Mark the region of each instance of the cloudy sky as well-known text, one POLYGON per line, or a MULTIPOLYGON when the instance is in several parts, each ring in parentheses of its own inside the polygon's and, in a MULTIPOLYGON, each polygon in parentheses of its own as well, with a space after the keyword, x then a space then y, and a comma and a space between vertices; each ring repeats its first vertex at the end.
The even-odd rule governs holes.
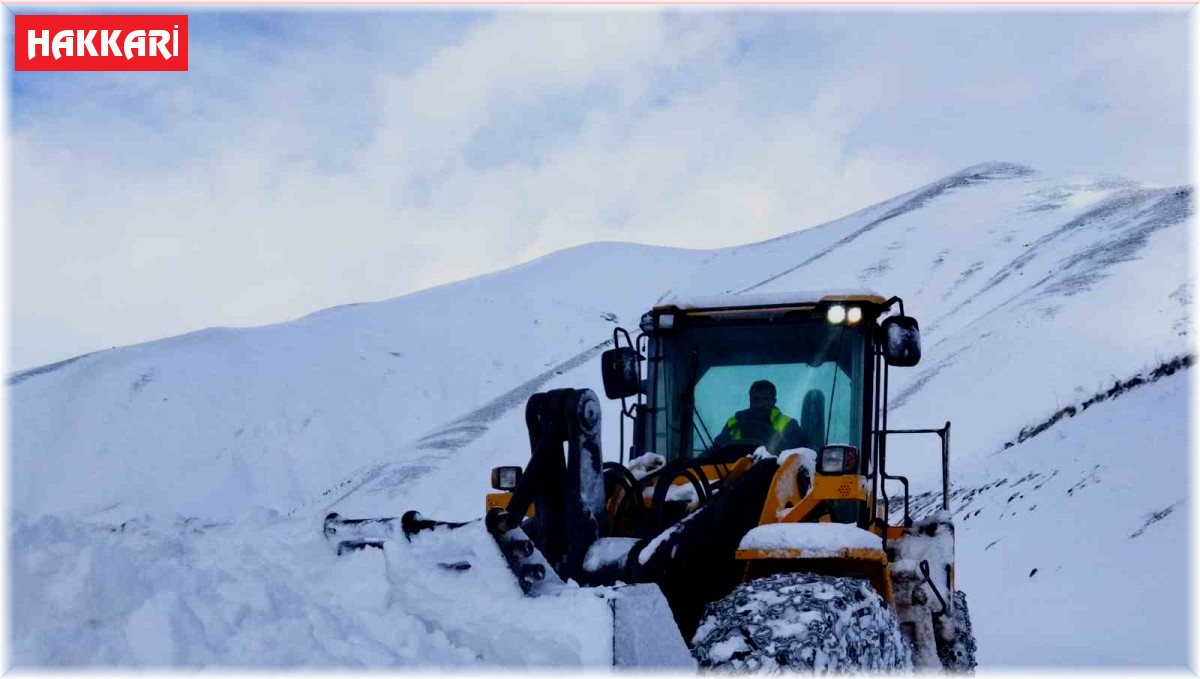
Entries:
POLYGON ((189 73, 14 73, 10 79, 12 370, 212 326, 261 325, 343 303, 376 300, 503 268, 573 245, 600 239, 707 249, 759 240, 819 224, 984 160, 1015 160, 1052 174, 1121 175, 1154 185, 1188 183, 1187 8, 1097 11, 809 9, 713 11, 650 8, 274 10, 169 7, 160 11, 190 14, 189 73))

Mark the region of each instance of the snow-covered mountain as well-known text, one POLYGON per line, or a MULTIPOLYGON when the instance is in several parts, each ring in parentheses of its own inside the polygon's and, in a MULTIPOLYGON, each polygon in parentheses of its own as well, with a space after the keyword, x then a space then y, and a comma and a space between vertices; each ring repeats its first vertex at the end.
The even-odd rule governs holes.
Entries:
MULTIPOLYGON (((594 663, 602 655, 587 624, 554 625, 593 601, 502 605, 537 605, 546 629, 499 646, 476 625, 505 630, 506 618, 475 604, 450 615, 436 603, 500 587, 485 574, 397 572, 396 563, 436 556, 334 558, 318 533, 324 513, 393 515, 412 507, 432 516, 466 519, 481 514, 489 467, 527 458, 523 402, 534 391, 566 386, 601 388, 597 357, 619 323, 632 328, 643 311, 668 296, 862 287, 904 297, 906 310, 921 321, 925 357, 917 368, 892 371, 890 426, 904 428, 951 422, 960 584, 970 598, 982 665, 1186 664, 1186 550, 1190 276, 1186 259, 1192 188, 1148 188, 1124 179, 1051 178, 1023 166, 989 162, 833 222, 760 243, 708 252, 600 242, 563 251, 509 270, 383 302, 334 308, 285 324, 253 329, 216 329, 95 354, 12 375, 13 659, 16 664, 509 664, 532 658, 539 664, 594 663)), ((909 475, 917 492, 940 487, 938 451, 929 443, 893 446, 889 467, 909 475)), ((616 459, 616 408, 608 408, 603 434, 608 456, 616 459)))

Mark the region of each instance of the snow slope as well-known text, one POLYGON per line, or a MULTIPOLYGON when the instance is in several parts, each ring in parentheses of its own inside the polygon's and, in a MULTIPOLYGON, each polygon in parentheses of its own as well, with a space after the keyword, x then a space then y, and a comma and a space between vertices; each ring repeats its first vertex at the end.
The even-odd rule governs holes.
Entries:
POLYGON ((1180 372, 1057 422, 1035 437, 968 468, 955 478, 960 490, 955 506, 960 586, 970 596, 981 665, 1104 666, 1132 664, 1181 667, 1187 664, 1188 623, 1185 587, 1188 578, 1187 481, 1188 375, 1180 372))
MULTIPOLYGON (((452 616, 397 584, 422 576, 394 577, 404 559, 366 554, 335 560, 318 534, 324 513, 395 515, 409 507, 450 520, 479 516, 490 466, 526 459, 523 402, 534 391, 565 386, 600 388, 597 357, 618 322, 630 328, 650 305, 669 296, 863 287, 904 297, 907 311, 920 319, 925 353, 921 366, 892 372, 892 427, 929 426, 952 420, 955 485, 967 489, 997 484, 972 496, 972 517, 959 513, 959 578, 971 599, 982 663, 997 666, 1029 664, 1184 664, 1185 601, 1151 589, 1184 574, 1187 369, 1097 405, 1005 450, 1027 428, 1107 387, 1191 350, 1187 332, 1192 283, 1186 261, 1191 187, 1146 188, 1124 179, 1050 178, 1028 168, 989 162, 830 223, 758 244, 698 252, 602 242, 567 250, 503 272, 379 303, 338 307, 281 325, 250 329, 216 329, 86 356, 11 376, 15 664, 451 665, 465 663, 604 664, 592 641, 602 615, 570 602, 539 615, 553 621, 577 608, 583 622, 549 626, 541 655, 505 655, 476 633, 490 615, 452 616), (1014 515, 999 495, 1030 473, 1053 477, 1014 515), (1171 507, 1169 513, 1132 538, 1143 522, 1171 507)), ((917 490, 940 487, 934 443, 892 444, 889 467, 910 475, 917 490)), ((488 581, 482 545, 467 541, 480 591, 512 585, 503 576, 488 581)), ((456 574, 432 565, 439 581, 422 590, 433 602, 455 595, 456 574)), ((606 408, 604 434, 607 456, 616 459, 615 408, 606 408)))

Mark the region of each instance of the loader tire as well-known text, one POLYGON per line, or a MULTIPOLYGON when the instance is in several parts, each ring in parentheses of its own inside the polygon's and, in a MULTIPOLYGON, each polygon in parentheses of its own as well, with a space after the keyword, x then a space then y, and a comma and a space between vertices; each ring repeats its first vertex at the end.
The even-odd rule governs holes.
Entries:
POLYGON ((943 666, 948 672, 974 674, 976 643, 974 638, 965 594, 959 590, 955 590, 953 597, 954 614, 952 620, 936 623, 940 625, 952 624, 953 628, 937 629, 937 652, 943 666))
POLYGON ((740 671, 766 672, 799 670, 828 672, 897 670, 912 668, 911 652, 892 611, 866 579, 793 573, 775 575, 742 584, 726 597, 709 605, 692 641, 692 651, 701 668, 740 671))

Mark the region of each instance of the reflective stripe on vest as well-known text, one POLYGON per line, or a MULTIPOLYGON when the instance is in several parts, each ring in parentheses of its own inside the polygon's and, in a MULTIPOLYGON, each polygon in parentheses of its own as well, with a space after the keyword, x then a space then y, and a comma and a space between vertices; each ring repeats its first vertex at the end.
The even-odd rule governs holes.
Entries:
MULTIPOLYGON (((770 420, 772 428, 777 434, 782 435, 787 425, 793 418, 785 415, 776 407, 772 407, 770 420)), ((728 419, 725 426, 730 434, 730 438, 734 441, 741 440, 741 430, 736 415, 728 419)))

